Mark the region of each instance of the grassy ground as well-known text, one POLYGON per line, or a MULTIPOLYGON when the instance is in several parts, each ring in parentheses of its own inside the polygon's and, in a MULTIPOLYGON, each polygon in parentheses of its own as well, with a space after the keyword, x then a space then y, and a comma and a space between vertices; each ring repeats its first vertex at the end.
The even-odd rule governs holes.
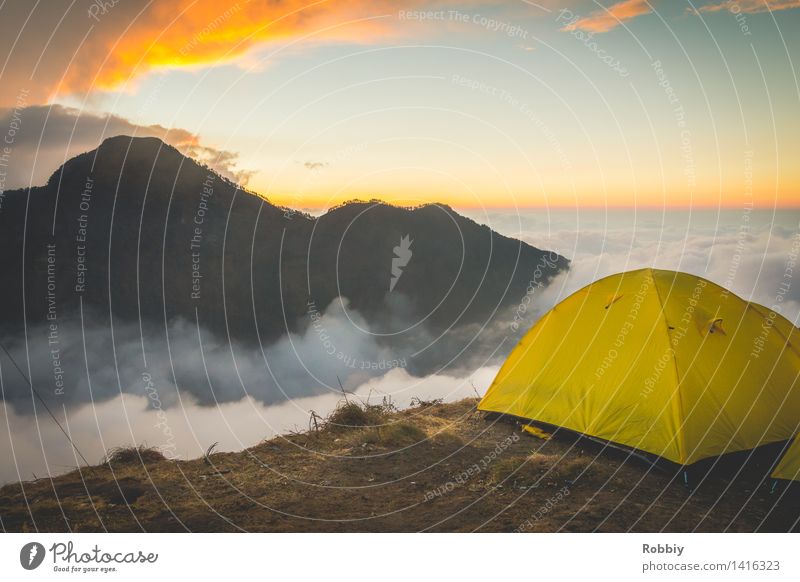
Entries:
POLYGON ((655 471, 643 462, 584 440, 559 436, 547 440, 530 435, 511 422, 489 419, 475 410, 476 399, 447 404, 425 403, 401 412, 385 406, 344 405, 310 432, 274 438, 239 453, 217 453, 192 461, 172 461, 149 449, 114 450, 105 464, 48 479, 8 485, 0 489, 0 517, 5 531, 614 531, 787 531, 800 515, 797 493, 781 486, 771 495, 767 466, 751 465, 738 475, 729 467, 719 468, 705 478, 693 476, 696 486, 691 492, 683 485, 682 475, 655 471))

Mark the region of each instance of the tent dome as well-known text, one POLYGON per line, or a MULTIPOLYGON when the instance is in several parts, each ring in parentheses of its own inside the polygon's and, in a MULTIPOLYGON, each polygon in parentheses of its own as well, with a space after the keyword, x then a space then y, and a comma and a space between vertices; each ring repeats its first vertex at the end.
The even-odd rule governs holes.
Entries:
POLYGON ((645 451, 684 465, 706 458, 793 438, 800 422, 800 331, 784 317, 763 306, 746 301, 710 281, 690 274, 649 268, 612 275, 591 284, 560 302, 534 325, 511 352, 478 408, 554 425, 645 451))

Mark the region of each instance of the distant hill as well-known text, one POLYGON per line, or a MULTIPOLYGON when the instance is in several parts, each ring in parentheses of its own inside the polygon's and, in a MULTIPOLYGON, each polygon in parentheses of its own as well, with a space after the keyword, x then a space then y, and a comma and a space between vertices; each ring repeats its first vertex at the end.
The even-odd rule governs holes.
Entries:
MULTIPOLYGON (((407 209, 378 202, 355 202, 338 206, 318 218, 277 206, 223 178, 157 139, 120 136, 108 139, 95 150, 68 160, 42 187, 6 192, 0 212, 0 266, 7 282, 0 288, 0 321, 6 335, 17 337, 25 328, 48 323, 48 312, 59 322, 83 309, 95 326, 140 321, 159 328, 178 318, 201 324, 223 338, 247 344, 275 342, 290 330, 303 330, 312 324, 314 310, 324 312, 336 297, 346 298, 349 308, 364 317, 380 343, 421 341, 491 324, 518 305, 536 271, 542 284, 568 265, 568 260, 499 234, 438 203, 407 209), (395 255, 406 236, 410 260, 395 255), (398 269, 392 289, 393 266, 398 269)), ((427 352, 408 366, 413 373, 424 373, 459 353, 470 338, 441 352, 427 352)))

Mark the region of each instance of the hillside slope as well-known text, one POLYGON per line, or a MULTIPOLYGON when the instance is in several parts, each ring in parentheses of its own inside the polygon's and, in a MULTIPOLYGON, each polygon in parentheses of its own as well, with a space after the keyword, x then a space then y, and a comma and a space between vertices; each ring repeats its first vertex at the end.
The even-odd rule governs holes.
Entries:
POLYGON ((475 399, 448 404, 424 403, 405 411, 345 406, 315 430, 272 439, 243 452, 211 454, 206 460, 170 461, 150 450, 117 452, 108 463, 51 479, 9 485, 0 489, 0 514, 5 531, 595 531, 786 531, 800 516, 799 500, 781 488, 771 496, 767 467, 751 467, 735 478, 723 468, 710 475, 695 492, 685 490, 679 476, 650 470, 639 461, 587 442, 560 437, 544 440, 520 432, 516 425, 503 421, 491 421, 475 411, 475 399))

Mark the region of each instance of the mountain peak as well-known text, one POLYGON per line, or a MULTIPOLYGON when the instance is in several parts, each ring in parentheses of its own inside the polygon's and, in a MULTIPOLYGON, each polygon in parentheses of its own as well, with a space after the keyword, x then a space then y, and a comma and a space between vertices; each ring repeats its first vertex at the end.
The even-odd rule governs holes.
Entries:
POLYGON ((106 180, 107 184, 115 187, 124 173, 128 179, 159 181, 171 175, 174 180, 178 174, 204 173, 208 170, 190 158, 181 153, 178 149, 156 137, 123 135, 119 135, 105 138, 97 148, 74 157, 65 163, 52 174, 47 185, 62 184, 73 179, 82 184, 90 175, 96 180, 106 180))
POLYGON ((402 210, 412 212, 423 211, 434 208, 448 212, 455 212, 450 206, 444 203, 436 202, 426 203, 415 205, 408 205, 396 204, 383 200, 374 198, 372 199, 363 199, 357 198, 344 201, 327 209, 326 214, 334 213, 343 209, 358 209, 366 207, 384 207, 390 209, 402 210))
POLYGON ((105 138, 98 147, 97 150, 128 148, 166 148, 178 151, 173 147, 159 138, 150 136, 134 136, 123 134, 105 138))

